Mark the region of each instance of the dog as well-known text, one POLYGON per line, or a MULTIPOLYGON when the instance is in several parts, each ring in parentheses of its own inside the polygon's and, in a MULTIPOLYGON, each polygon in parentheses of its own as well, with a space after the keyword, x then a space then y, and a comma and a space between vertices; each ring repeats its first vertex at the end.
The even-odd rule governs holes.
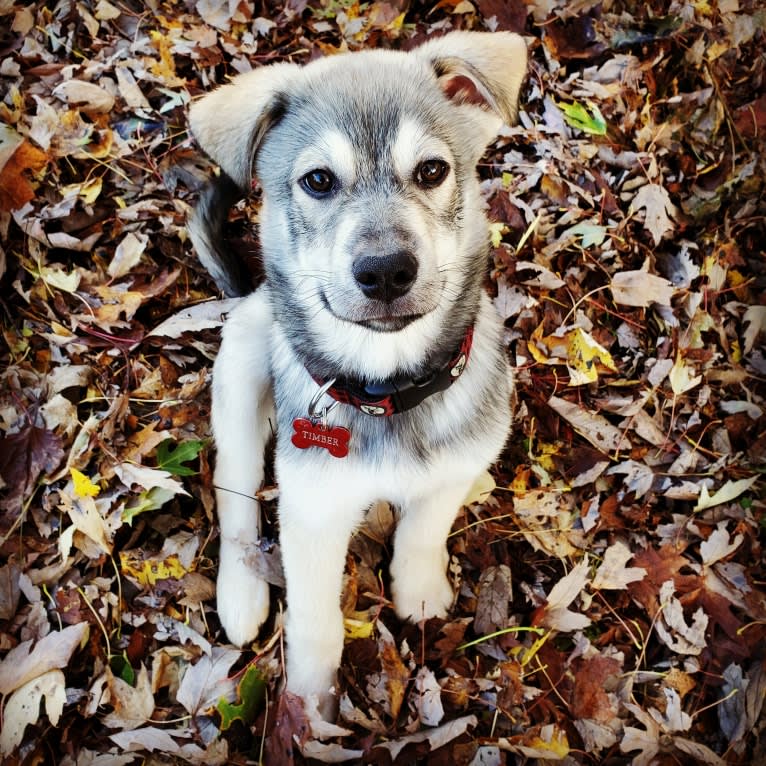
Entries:
POLYGON ((308 64, 276 63, 240 75, 192 103, 189 118, 192 135, 222 171, 202 195, 190 220, 189 233, 201 260, 225 295, 245 297, 226 318, 212 382, 212 426, 217 452, 214 480, 221 538, 216 607, 229 641, 241 646, 253 640, 269 614, 269 587, 245 562, 261 535, 259 508, 254 496, 264 478, 264 452, 276 425, 274 468, 279 488, 279 536, 286 583, 286 689, 307 699, 315 695, 321 713, 330 718, 337 704, 336 674, 342 655, 344 631, 340 600, 346 553, 351 536, 374 501, 388 500, 399 513, 390 570, 393 605, 399 618, 414 620, 446 615, 453 602, 446 541, 455 517, 478 475, 498 458, 511 430, 511 374, 501 339, 501 322, 482 286, 488 259, 488 229, 475 166, 503 123, 513 123, 527 63, 526 42, 517 34, 455 31, 408 51, 372 50, 321 58, 308 64), (266 281, 254 292, 245 268, 226 249, 222 232, 230 206, 257 183, 263 196, 258 225, 266 281))

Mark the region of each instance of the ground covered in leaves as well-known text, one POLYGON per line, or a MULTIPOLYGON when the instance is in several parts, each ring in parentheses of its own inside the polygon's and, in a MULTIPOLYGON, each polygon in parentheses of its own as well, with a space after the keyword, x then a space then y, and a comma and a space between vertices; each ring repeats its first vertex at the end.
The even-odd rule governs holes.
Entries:
MULTIPOLYGON (((766 330, 764 9, 755 0, 616 2, 445 0, 437 3, 331 0, 47 3, 0 0, 0 266, 3 345, 0 378, 0 692, 2 703, 1 755, 6 764, 253 763, 304 762, 498 764, 556 761, 568 764, 765 764, 766 616, 763 473, 766 450, 766 330), (217 538, 211 492, 208 383, 224 311, 187 242, 185 218, 208 168, 185 131, 188 101, 228 76, 272 61, 297 60, 374 46, 403 47, 453 28, 516 30, 527 35, 532 58, 520 126, 506 129, 480 169, 492 222, 488 287, 505 322, 518 385, 516 436, 486 485, 496 488, 460 513, 450 544, 457 601, 450 620, 399 624, 386 597, 390 510, 376 507, 350 554, 344 604, 348 633, 338 725, 322 724, 294 698, 279 695, 283 666, 278 558, 265 542, 277 607, 259 643, 240 651, 227 644, 217 621, 214 596, 217 538)), ((256 202, 233 213, 230 244, 248 258, 257 252, 256 202)), ((263 504, 274 522, 276 489, 267 486, 263 504)))

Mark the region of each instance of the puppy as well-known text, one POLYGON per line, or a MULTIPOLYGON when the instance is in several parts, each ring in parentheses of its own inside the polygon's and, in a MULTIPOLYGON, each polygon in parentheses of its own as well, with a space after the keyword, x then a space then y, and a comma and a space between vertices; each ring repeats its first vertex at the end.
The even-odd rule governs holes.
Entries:
POLYGON ((445 615, 452 604, 446 540, 457 513, 477 476, 498 458, 510 430, 510 376, 497 315, 482 288, 488 253, 488 232, 475 165, 503 122, 513 122, 527 58, 524 39, 512 33, 452 32, 407 53, 377 50, 324 58, 303 66, 282 62, 241 75, 194 103, 189 114, 192 134, 223 172, 202 196, 189 226, 199 257, 226 295, 247 295, 227 319, 213 374, 212 426, 217 447, 215 482, 221 541, 217 596, 219 618, 230 640, 240 646, 255 638, 270 609, 268 587, 245 563, 260 537, 259 508, 253 497, 264 479, 264 450, 276 425, 275 473, 279 484, 280 542, 286 580, 287 689, 304 697, 316 694, 322 713, 331 716, 344 633, 340 597, 348 540, 373 501, 388 500, 399 513, 390 568, 393 603, 400 618, 415 620, 445 615), (263 192, 259 228, 266 279, 254 293, 242 266, 224 249, 222 231, 228 208, 257 181, 263 192))

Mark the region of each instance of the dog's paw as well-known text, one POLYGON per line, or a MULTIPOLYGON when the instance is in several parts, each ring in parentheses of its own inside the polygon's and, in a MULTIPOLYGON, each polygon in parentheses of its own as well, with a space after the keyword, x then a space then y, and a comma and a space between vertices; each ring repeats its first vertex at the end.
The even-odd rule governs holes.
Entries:
POLYGON ((269 584, 251 571, 244 562, 241 550, 227 550, 228 546, 222 546, 217 584, 217 607, 219 619, 230 642, 237 646, 242 646, 254 640, 269 614, 269 584))
POLYGON ((392 588, 394 607, 397 614, 401 619, 408 619, 414 622, 433 617, 446 617, 453 601, 453 589, 445 573, 434 568, 418 572, 414 571, 401 573, 393 578, 392 588))

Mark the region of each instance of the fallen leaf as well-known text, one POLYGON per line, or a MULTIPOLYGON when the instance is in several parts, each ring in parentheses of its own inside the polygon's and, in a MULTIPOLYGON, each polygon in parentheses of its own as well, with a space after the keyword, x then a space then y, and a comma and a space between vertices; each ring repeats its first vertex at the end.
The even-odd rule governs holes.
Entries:
POLYGON ((720 521, 716 529, 711 534, 708 539, 702 542, 700 546, 700 555, 705 566, 710 566, 723 559, 727 558, 737 550, 744 540, 744 535, 740 533, 736 535, 733 541, 731 541, 730 535, 726 528, 726 521, 720 521))
POLYGON ((668 280, 642 269, 643 270, 625 271, 618 272, 611 278, 610 287, 614 301, 619 304, 645 308, 655 303, 664 306, 670 306, 672 297, 675 293, 675 288, 668 280))
POLYGON ((428 743, 431 752, 436 750, 466 733, 468 729, 475 728, 478 722, 476 716, 471 715, 455 719, 436 728, 424 730, 389 741, 377 743, 375 749, 386 749, 394 761, 405 746, 414 743, 428 743))
POLYGON ((687 624, 681 603, 674 596, 675 587, 672 580, 667 580, 660 588, 660 603, 661 607, 660 616, 655 625, 655 629, 661 641, 667 645, 671 650, 679 654, 697 656, 707 647, 705 634, 708 624, 708 617, 701 608, 697 609, 692 618, 691 624, 687 624))
POLYGON ((708 491, 706 485, 701 486, 699 497, 694 509, 695 512, 699 511, 725 503, 730 502, 749 490, 760 478, 757 474, 748 478, 733 481, 729 480, 723 485, 711 496, 708 491))
POLYGON ((102 704, 110 704, 113 708, 112 712, 105 714, 102 718, 103 723, 108 727, 126 730, 135 729, 141 726, 151 718, 155 707, 155 703, 148 672, 142 664, 137 675, 135 688, 120 678, 113 675, 110 670, 106 670, 107 684, 106 693, 102 700, 102 704))
POLYGON ((28 495, 41 473, 51 473, 58 467, 64 456, 64 452, 61 438, 49 430, 28 425, 15 434, 0 438, 0 475, 9 489, 5 490, 5 496, 0 502, 0 508, 9 511, 11 518, 15 518, 21 511, 21 500, 28 495))
POLYGON ((568 609, 572 602, 585 590, 585 586, 589 580, 589 564, 587 554, 569 573, 555 584, 546 598, 546 604, 535 623, 563 632, 570 632, 583 629, 591 624, 591 620, 586 616, 572 611, 568 609))
POLYGON ((655 246, 659 244, 664 236, 675 230, 675 225, 670 218, 678 215, 678 210, 672 202, 666 189, 659 184, 650 183, 641 187, 635 196, 631 204, 631 208, 636 211, 645 209, 644 226, 652 235, 655 246))
POLYGON ((140 261, 141 257, 149 243, 149 239, 147 235, 139 233, 128 232, 118 245, 107 270, 109 275, 114 279, 122 277, 128 274, 140 261))
POLYGON ((246 725, 252 724, 259 710, 265 704, 267 683, 263 675, 255 664, 249 664, 236 688, 237 698, 241 701, 235 705, 224 698, 220 699, 217 704, 217 709, 221 717, 221 730, 224 731, 230 728, 234 721, 239 721, 246 725))
POLYGON ((593 590, 608 589, 626 589, 629 583, 641 580, 648 574, 643 567, 625 567, 626 563, 633 555, 629 548, 622 541, 617 541, 605 550, 602 562, 595 574, 590 586, 593 590))
POLYGON ((89 628, 87 622, 67 627, 60 631, 52 631, 34 644, 32 640, 25 641, 10 650, 0 664, 0 695, 7 695, 32 680, 47 672, 65 667, 76 649, 86 640, 89 628))
POLYGON ((603 416, 596 414, 558 397, 553 396, 548 401, 549 406, 565 419, 588 441, 595 447, 603 451, 613 451, 630 450, 630 442, 623 432, 609 423, 603 416))
POLYGON ((222 300, 208 301, 185 308, 165 320, 147 334, 150 335, 174 338, 180 337, 183 333, 198 333, 203 330, 221 327, 227 314, 242 300, 240 297, 222 300))
POLYGON ((75 79, 71 79, 60 83, 53 88, 52 94, 71 106, 79 106, 84 112, 101 113, 111 112, 115 102, 114 96, 96 84, 75 79))
POLYGON ((702 380, 702 376, 693 374, 694 370, 690 366, 685 364, 680 354, 678 354, 668 376, 670 381, 673 393, 678 396, 690 390, 700 384, 702 380))
POLYGON ((191 715, 199 715, 216 707, 221 699, 232 700, 236 693, 236 680, 229 677, 230 668, 241 655, 241 651, 230 647, 214 646, 210 655, 203 655, 197 662, 186 669, 175 697, 191 715))
POLYGON ((84 474, 75 468, 70 468, 70 472, 73 482, 74 495, 79 498, 84 497, 97 497, 101 490, 99 486, 95 484, 84 474))
POLYGON ((44 169, 48 162, 48 156, 27 141, 23 141, 13 148, 0 171, 0 211, 13 211, 21 209, 35 197, 35 188, 29 180, 29 175, 35 175, 44 169))
POLYGON ((444 710, 441 699, 441 688, 433 672, 428 667, 422 666, 415 677, 415 688, 416 692, 415 703, 420 721, 427 726, 438 727, 444 716, 444 710))
POLYGON ((506 565, 488 567, 483 571, 479 579, 479 587, 473 627, 476 635, 487 635, 507 626, 509 617, 509 609, 512 596, 512 577, 510 568, 506 565))
POLYGON ((14 691, 8 700, 4 703, 2 728, 0 732, 0 755, 9 756, 21 742, 26 726, 38 722, 41 701, 45 699, 45 711, 52 726, 57 726, 66 700, 64 674, 59 670, 49 670, 26 683, 14 691))

